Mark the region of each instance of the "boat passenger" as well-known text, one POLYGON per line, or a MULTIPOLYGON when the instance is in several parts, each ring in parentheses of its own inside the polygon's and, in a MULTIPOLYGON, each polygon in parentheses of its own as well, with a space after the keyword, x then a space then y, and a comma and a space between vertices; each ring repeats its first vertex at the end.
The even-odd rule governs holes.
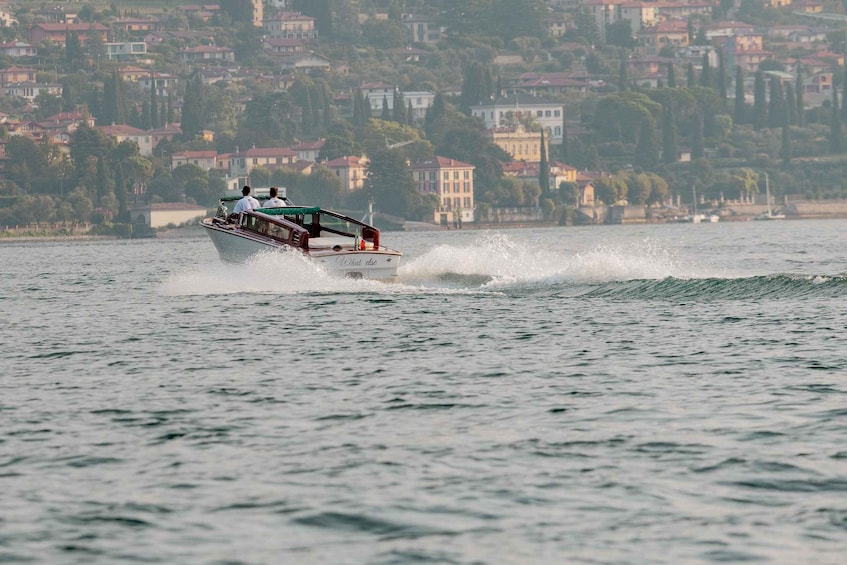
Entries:
POLYGON ((233 210, 233 213, 239 213, 255 209, 260 207, 258 200, 250 195, 251 188, 246 185, 242 189, 243 197, 236 204, 233 210))
POLYGON ((284 207, 286 204, 283 200, 278 197, 278 187, 271 187, 269 191, 270 197, 263 205, 263 207, 268 208, 284 207))

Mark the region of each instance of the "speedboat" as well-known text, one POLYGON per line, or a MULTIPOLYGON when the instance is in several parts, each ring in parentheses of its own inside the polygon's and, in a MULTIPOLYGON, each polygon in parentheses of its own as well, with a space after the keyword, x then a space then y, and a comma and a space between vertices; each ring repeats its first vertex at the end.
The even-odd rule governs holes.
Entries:
POLYGON ((295 250, 304 254, 322 266, 329 272, 345 277, 391 281, 396 279, 402 253, 381 244, 380 230, 371 225, 335 211, 318 207, 288 205, 274 208, 260 208, 245 212, 228 214, 224 203, 227 199, 222 199, 216 217, 203 219, 202 224, 224 262, 242 262, 259 253, 278 250, 295 250))

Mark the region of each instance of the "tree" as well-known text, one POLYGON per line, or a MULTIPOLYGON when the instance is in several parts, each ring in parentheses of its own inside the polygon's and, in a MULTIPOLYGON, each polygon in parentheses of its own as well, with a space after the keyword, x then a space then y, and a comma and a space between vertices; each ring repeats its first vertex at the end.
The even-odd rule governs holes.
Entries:
POLYGON ((187 82, 181 118, 181 126, 183 137, 187 140, 192 140, 202 130, 203 100, 203 85, 202 78, 198 73, 187 82))
POLYGON ((792 157, 792 143, 790 133, 790 128, 788 124, 784 124, 782 127, 781 146, 780 145, 779 155, 782 161, 783 166, 787 168, 790 164, 792 157))
POLYGON ((564 117, 564 113, 563 111, 562 130, 562 138, 559 150, 559 156, 562 162, 569 163, 570 159, 569 144, 568 137, 566 120, 564 117))
POLYGON ((754 129, 759 130, 765 127, 767 120, 767 110, 765 98, 765 84, 763 72, 760 69, 755 75, 754 89, 753 124, 754 129))
POLYGON ((703 158, 704 154, 703 113, 698 109, 694 117, 694 126, 692 131, 691 152, 691 158, 695 160, 703 158))
POLYGON ((745 96, 743 71, 740 66, 736 66, 735 91, 734 108, 734 119, 737 124, 741 124, 746 123, 746 111, 745 96))
POLYGON ((687 87, 690 88, 694 87, 696 84, 695 72, 694 68, 693 63, 689 62, 687 66, 687 87))
POLYGON ((404 154, 398 150, 383 149, 376 152, 370 156, 370 160, 366 168, 366 177, 364 183, 364 190, 374 201, 380 211, 391 214, 405 217, 414 203, 417 194, 413 179, 408 172, 404 154))
POLYGON ((671 101, 663 107, 662 120, 662 145, 663 151, 662 158, 663 162, 668 163, 676 162, 678 157, 677 136, 676 126, 674 118, 673 105, 671 101))
POLYGON ((155 73, 151 73, 150 105, 150 116, 151 128, 155 129, 160 126, 158 107, 158 91, 155 78, 155 73))
POLYGON ((727 95, 727 80, 724 55, 722 50, 718 50, 719 62, 717 82, 718 93, 722 102, 723 108, 726 109, 727 95))
POLYGON ((66 34, 65 49, 65 60, 66 64, 69 69, 77 69, 82 66, 84 59, 84 55, 78 35, 75 31, 70 33, 66 34))
POLYGON ((392 120, 401 124, 406 124, 405 117, 405 106, 402 92, 399 88, 395 88, 393 96, 393 113, 392 120))
POLYGON ((648 170, 655 168, 658 163, 658 149, 657 134, 654 119, 649 116, 645 116, 642 120, 639 129, 638 137, 635 149, 634 164, 641 168, 648 170))
POLYGON ((336 134, 327 136, 318 156, 318 161, 320 162, 332 160, 344 156, 360 156, 362 153, 362 148, 355 140, 349 137, 343 137, 336 134))
POLYGON ((700 85, 707 88, 714 88, 714 83, 712 75, 712 70, 710 64, 709 57, 709 53, 708 51, 703 54, 702 61, 702 68, 700 76, 700 85))
POLYGON ((386 95, 383 96, 382 106, 381 119, 384 121, 389 121, 391 118, 391 113, 388 104, 386 95))
POLYGON ((781 81, 776 78, 772 78, 770 82, 770 94, 768 106, 768 127, 773 128, 782 127, 787 121, 786 116, 785 99, 783 93, 781 81))
POLYGON ((549 185, 549 167, 544 135, 544 131, 543 128, 541 132, 540 151, 539 174, 539 186, 541 190, 541 197, 545 198, 549 197, 550 190, 549 185))
POLYGON ((804 88, 802 76, 802 70, 798 62, 797 71, 797 75, 795 85, 797 126, 804 127, 806 123, 805 116, 805 110, 803 96, 803 92, 804 88))
POLYGON ((838 92, 836 88, 833 89, 831 116, 830 143, 830 149, 832 153, 842 153, 844 145, 840 111, 839 110, 838 92))
POLYGON ((628 84, 627 75, 627 60, 625 56, 621 58, 619 73, 619 90, 624 92, 627 88, 627 82, 628 84))
POLYGON ((612 23, 606 25, 606 44, 613 45, 625 48, 631 48, 635 47, 635 40, 633 36, 631 24, 629 20, 624 19, 620 19, 612 23))
POLYGON ((672 61, 667 66, 667 82, 669 88, 676 88, 675 67, 672 61))
POLYGON ((489 99, 493 90, 493 76, 490 68, 483 66, 481 63, 473 61, 464 69, 463 78, 462 89, 459 100, 459 107, 468 114, 471 107, 489 99))
POLYGON ((785 94, 785 104, 787 124, 792 125, 797 125, 796 106, 796 102, 792 85, 788 85, 784 92, 785 94))

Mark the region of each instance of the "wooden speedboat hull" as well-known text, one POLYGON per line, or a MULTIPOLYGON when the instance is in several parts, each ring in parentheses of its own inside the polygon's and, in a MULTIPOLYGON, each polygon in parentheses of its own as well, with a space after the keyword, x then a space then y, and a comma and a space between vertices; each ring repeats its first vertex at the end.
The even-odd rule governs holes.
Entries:
POLYGON ((303 253, 329 272, 345 277, 387 281, 392 281, 396 279, 401 256, 400 252, 384 247, 377 249, 357 249, 352 238, 345 242, 332 245, 318 245, 305 251, 251 232, 239 229, 237 225, 216 222, 211 217, 200 223, 212 241, 222 260, 233 263, 242 263, 251 257, 263 252, 283 251, 291 248, 303 253))

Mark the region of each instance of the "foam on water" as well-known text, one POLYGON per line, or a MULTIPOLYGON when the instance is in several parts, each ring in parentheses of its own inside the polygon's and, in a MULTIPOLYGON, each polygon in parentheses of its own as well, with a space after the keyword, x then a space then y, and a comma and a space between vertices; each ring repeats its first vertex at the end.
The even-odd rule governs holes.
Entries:
POLYGON ((337 293, 366 292, 385 294, 428 292, 489 292, 517 286, 599 283, 635 280, 690 279, 713 278, 721 275, 695 261, 680 258, 676 252, 648 240, 615 246, 600 245, 588 250, 576 252, 562 248, 557 249, 516 241, 503 233, 485 232, 466 245, 440 244, 400 265, 396 285, 376 281, 344 279, 327 272, 321 265, 296 252, 277 252, 260 254, 243 264, 225 264, 217 261, 193 267, 173 275, 162 284, 162 292, 166 295, 203 295, 249 293, 287 294, 333 292, 337 293))
POLYGON ((587 251, 575 252, 564 249, 545 248, 517 243, 502 233, 484 233, 468 246, 438 245, 400 268, 399 277, 406 284, 427 286, 433 282, 446 279, 453 275, 470 280, 488 277, 484 285, 497 287, 519 284, 555 284, 565 282, 587 283, 649 279, 656 280, 670 277, 679 278, 707 278, 721 275, 695 261, 681 259, 677 253, 648 240, 620 246, 601 245, 587 251))

